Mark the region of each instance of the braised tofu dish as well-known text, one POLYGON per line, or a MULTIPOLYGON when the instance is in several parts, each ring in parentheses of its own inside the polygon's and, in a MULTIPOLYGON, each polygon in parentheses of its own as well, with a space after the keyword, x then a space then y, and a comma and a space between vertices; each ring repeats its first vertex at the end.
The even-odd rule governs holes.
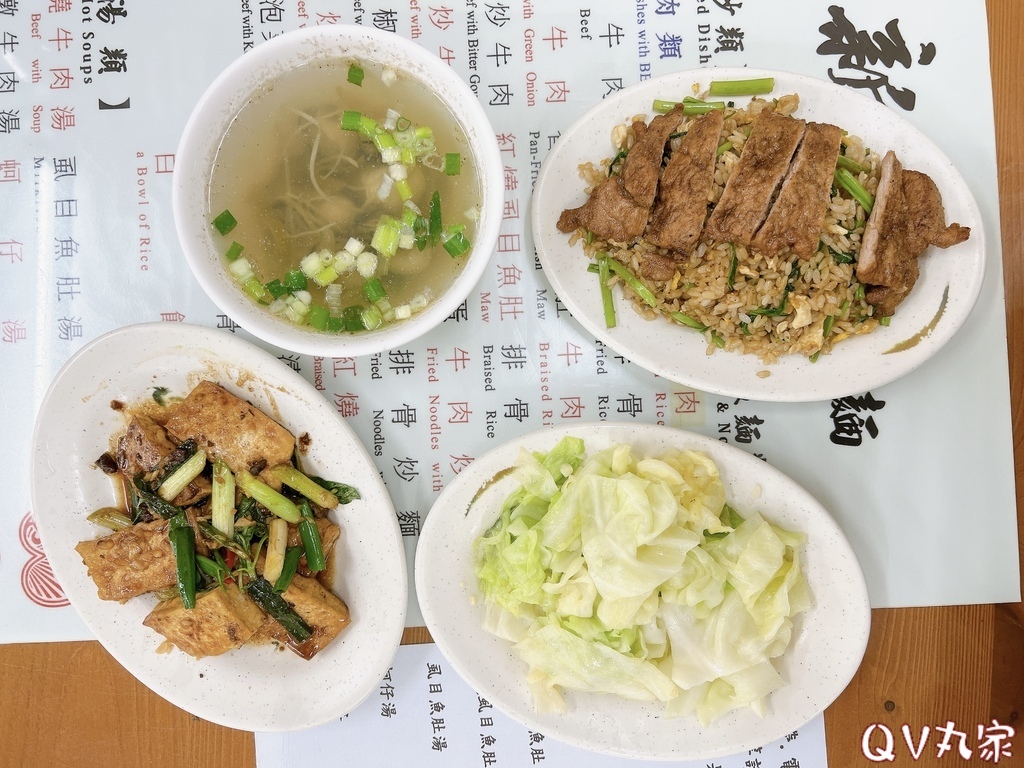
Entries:
POLYGON ((125 410, 128 425, 95 464, 121 486, 124 505, 95 510, 88 518, 110 532, 76 546, 102 600, 122 601, 153 594, 159 600, 143 622, 177 648, 196 658, 218 655, 250 643, 276 643, 309 660, 345 630, 351 619, 346 602, 331 591, 333 559, 342 530, 327 515, 333 509, 360 497, 357 490, 346 484, 305 474, 299 467, 296 436, 268 415, 213 381, 202 381, 183 399, 166 405, 125 410))

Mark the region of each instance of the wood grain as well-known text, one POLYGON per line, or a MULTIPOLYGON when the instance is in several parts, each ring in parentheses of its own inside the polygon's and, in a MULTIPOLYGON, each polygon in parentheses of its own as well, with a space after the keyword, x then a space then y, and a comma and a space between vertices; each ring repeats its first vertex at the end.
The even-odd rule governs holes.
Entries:
POLYGON ((72 768, 106 768, 123 765, 156 768, 215 766, 248 768, 256 764, 253 734, 215 726, 175 707, 154 694, 129 674, 96 642, 67 643, 2 646, 0 650, 0 710, 3 714, 3 731, 0 765, 8 767, 53 766, 72 768))
MULTIPOLYGON (((916 736, 926 724, 933 728, 951 719, 962 729, 995 719, 1018 727, 1015 755, 1024 755, 1024 733, 1019 714, 1024 711, 1024 605, 978 606, 875 611, 865 662, 851 685, 825 713, 830 768, 864 767, 871 764, 860 754, 863 731, 874 722, 888 726, 898 738, 894 768, 934 763, 934 733, 922 761, 914 761, 898 730, 906 723, 916 736)), ((62 766, 87 768, 140 764, 152 768, 203 766, 251 768, 256 764, 253 735, 208 724, 163 701, 131 677, 96 642, 0 646, 0 715, 3 725, 0 766, 62 766)), ((1024 104, 1019 83, 1024 82, 1024 59, 1018 55, 1024 8, 1017 0, 988 0, 988 8, 998 156, 1018 517, 1024 530, 1024 409, 1024 161, 1024 104)), ((403 642, 429 642, 429 634, 421 628, 406 630, 403 642)), ((947 756, 945 763, 966 764, 947 756)))

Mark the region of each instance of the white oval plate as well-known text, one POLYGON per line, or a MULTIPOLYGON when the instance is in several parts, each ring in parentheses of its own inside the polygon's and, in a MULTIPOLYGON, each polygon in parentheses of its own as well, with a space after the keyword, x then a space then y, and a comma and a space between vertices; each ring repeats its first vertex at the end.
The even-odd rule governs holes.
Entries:
POLYGON ((355 435, 317 390, 272 355, 226 332, 191 325, 156 323, 118 329, 89 343, 63 366, 42 404, 35 428, 31 469, 33 511, 49 561, 69 600, 106 649, 136 678, 172 704, 212 722, 243 730, 286 731, 318 725, 347 713, 372 692, 390 666, 404 630, 408 588, 404 550, 393 507, 377 471, 355 435), (356 486, 362 498, 335 510, 330 516, 343 528, 336 555, 334 591, 349 605, 353 623, 330 645, 309 661, 270 645, 247 647, 199 661, 176 649, 166 654, 156 653, 164 638, 141 623, 157 601, 147 594, 123 603, 100 600, 74 545, 103 535, 103 530, 85 519, 92 510, 117 502, 112 481, 93 464, 125 424, 125 416, 109 407, 112 399, 131 404, 147 399, 155 386, 168 387, 172 395, 184 396, 203 378, 212 379, 262 410, 296 434, 308 433, 312 441, 302 463, 310 472, 356 486))
POLYGON ((804 76, 763 70, 722 68, 684 71, 646 81, 624 90, 594 106, 563 134, 543 162, 534 193, 531 222, 540 262, 558 297, 587 331, 641 367, 670 380, 723 396, 790 402, 824 400, 866 391, 904 376, 935 354, 966 321, 980 293, 985 271, 984 233, 980 213, 966 182, 937 146, 897 113, 856 91, 804 76), (789 355, 769 366, 753 355, 719 351, 709 356, 703 336, 663 320, 647 321, 635 313, 619 291, 615 291, 618 325, 613 330, 605 327, 597 275, 586 272, 587 260, 580 245, 569 247, 569 236, 558 231, 555 225, 561 210, 579 206, 587 199, 577 166, 586 162, 597 162, 612 155, 611 129, 636 114, 652 115, 652 99, 691 96, 694 82, 705 88, 712 79, 736 79, 775 76, 774 96, 800 94, 800 118, 832 123, 862 138, 866 145, 881 153, 892 148, 906 168, 929 173, 941 192, 948 219, 972 228, 969 240, 946 251, 932 247, 920 260, 920 278, 887 327, 844 341, 814 363, 801 355, 789 355), (948 298, 943 315, 932 332, 910 349, 886 355, 887 351, 921 331, 937 314, 948 285, 948 298), (756 375, 763 369, 771 372, 765 379, 756 375))
POLYGON ((743 451, 701 435, 654 425, 599 424, 545 429, 508 442, 473 462, 439 496, 426 519, 416 550, 415 575, 419 603, 431 635, 454 669, 483 697, 526 727, 585 749, 627 757, 666 760, 706 759, 766 745, 803 725, 832 702, 853 678, 865 651, 870 627, 870 610, 865 582, 856 557, 838 525, 813 497, 780 472, 743 451), (520 449, 547 451, 567 434, 583 438, 588 456, 613 444, 630 443, 638 454, 655 455, 669 448, 699 450, 712 457, 718 465, 730 504, 740 512, 758 510, 771 522, 808 534, 802 560, 815 605, 796 619, 793 642, 776 666, 788 684, 768 697, 768 713, 760 719, 750 709, 732 712, 703 729, 695 718, 665 718, 662 704, 634 702, 607 695, 566 692, 567 714, 536 714, 526 680, 527 665, 512 652, 512 644, 483 630, 484 601, 473 570, 472 543, 496 521, 504 500, 518 485, 510 476, 491 483, 498 473, 513 465, 520 449))

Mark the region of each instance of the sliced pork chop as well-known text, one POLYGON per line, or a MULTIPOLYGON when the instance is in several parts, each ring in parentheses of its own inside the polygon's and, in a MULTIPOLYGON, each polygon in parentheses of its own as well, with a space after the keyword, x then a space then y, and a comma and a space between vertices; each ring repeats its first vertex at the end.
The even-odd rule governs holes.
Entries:
POLYGON ((811 258, 817 250, 831 197, 831 188, 843 130, 833 125, 813 122, 807 124, 801 141, 775 202, 751 244, 752 248, 768 256, 775 256, 787 249, 805 259, 811 258))
POLYGON ((656 116, 648 126, 641 121, 635 121, 633 126, 636 139, 622 163, 620 172, 602 181, 592 192, 586 203, 578 208, 563 210, 556 225, 560 231, 568 233, 582 226, 602 239, 627 243, 643 234, 656 194, 665 146, 671 133, 678 127, 682 119, 682 110, 678 109, 665 115, 656 116))
POLYGON ((652 210, 646 234, 646 240, 656 246, 685 254, 690 253, 698 243, 707 214, 709 198, 713 183, 718 144, 724 119, 722 110, 712 110, 694 121, 672 155, 662 175, 656 201, 652 210))
POLYGON ((649 210, 654 203, 661 171, 665 148, 670 136, 681 124, 683 117, 682 109, 678 108, 666 114, 655 116, 642 132, 634 132, 638 137, 623 161, 620 173, 624 189, 639 205, 644 206, 649 210))
POLYGON ((945 248, 964 241, 969 237, 970 229, 955 223, 947 226, 939 192, 933 181, 925 174, 905 170, 893 151, 888 151, 882 160, 879 181, 872 210, 866 224, 856 270, 857 278, 867 286, 865 299, 875 307, 877 316, 892 315, 896 307, 909 294, 919 275, 918 258, 930 244, 945 248))
POLYGON ((805 121, 767 111, 758 116, 719 201, 706 222, 702 239, 723 242, 733 242, 749 246, 768 213, 774 196, 786 173, 804 131, 805 121))
POLYGON ((570 233, 581 227, 592 232, 602 239, 619 242, 629 242, 642 234, 650 211, 645 207, 638 205, 624 189, 618 176, 611 176, 595 187, 585 204, 579 208, 563 210, 556 225, 561 232, 570 233))
POLYGON ((910 222, 909 232, 912 236, 912 247, 922 251, 929 245, 934 245, 940 248, 947 248, 965 241, 969 238, 970 228, 954 223, 947 226, 945 222, 945 213, 940 193, 932 178, 922 172, 904 169, 902 176, 903 195, 907 205, 910 222))

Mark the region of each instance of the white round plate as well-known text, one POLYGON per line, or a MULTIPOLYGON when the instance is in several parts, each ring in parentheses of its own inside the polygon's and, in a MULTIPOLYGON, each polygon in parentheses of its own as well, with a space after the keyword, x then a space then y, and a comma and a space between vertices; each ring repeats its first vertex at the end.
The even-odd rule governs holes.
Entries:
POLYGON ((587 331, 638 365, 669 380, 725 396, 788 402, 824 400, 866 391, 904 376, 935 354, 966 321, 982 288, 985 259, 984 234, 979 210, 964 179, 937 146, 912 125, 885 106, 853 90, 805 76, 752 69, 707 69, 677 72, 627 88, 590 109, 562 135, 544 161, 535 188, 530 220, 541 264, 558 297, 587 331), (615 291, 618 327, 606 329, 597 276, 588 272, 582 246, 569 247, 569 236, 555 228, 561 210, 580 206, 586 199, 578 165, 598 161, 612 155, 611 128, 637 114, 652 115, 653 98, 671 99, 691 95, 694 82, 704 90, 711 80, 775 77, 774 96, 797 93, 801 99, 796 117, 835 124, 863 139, 865 144, 881 154, 892 148, 906 168, 929 173, 942 194, 947 220, 971 227, 970 240, 947 250, 931 247, 920 259, 920 278, 887 327, 844 341, 813 363, 801 355, 790 355, 768 366, 755 356, 719 350, 709 355, 702 335, 663 320, 647 321, 632 311, 619 291, 615 291), (938 313, 948 288, 944 312, 931 333, 907 350, 892 352, 893 347, 923 330, 938 313), (757 372, 770 370, 767 378, 759 378, 757 372))
POLYGON ((106 649, 138 680, 175 705, 210 722, 251 731, 287 731, 321 724, 349 712, 373 691, 391 664, 404 630, 408 588, 404 550, 393 507, 377 471, 355 435, 317 390, 272 355, 226 332, 191 325, 158 323, 125 327, 94 340, 72 357, 60 371, 42 404, 35 428, 31 469, 33 511, 47 556, 69 600, 106 649), (197 660, 176 649, 164 654, 156 652, 164 638, 141 623, 157 601, 147 594, 123 603, 100 600, 74 545, 105 533, 85 518, 93 509, 118 503, 112 481, 93 464, 125 425, 124 414, 111 408, 111 400, 131 404, 150 398, 154 387, 168 387, 171 395, 184 396, 202 379, 213 380, 267 413, 297 435, 308 433, 312 441, 302 463, 309 472, 355 486, 363 497, 330 513, 342 529, 335 560, 334 591, 348 604, 353 621, 335 641, 309 661, 267 645, 241 648, 223 655, 197 660))
POLYGON ((742 451, 705 436, 664 427, 631 423, 547 428, 506 443, 473 462, 439 496, 426 519, 416 550, 415 575, 419 603, 431 635, 454 669, 483 697, 527 728, 582 748, 625 757, 666 760, 701 760, 763 746, 797 729, 827 707, 849 683, 858 668, 869 637, 870 611, 864 578, 853 551, 834 520, 813 497, 776 469, 742 451), (520 450, 548 451, 566 434, 583 438, 588 456, 614 444, 629 443, 637 454, 656 455, 669 448, 700 450, 713 458, 719 467, 729 502, 741 514, 755 509, 773 523, 808 534, 803 556, 805 574, 814 599, 813 607, 795 619, 793 642, 776 665, 787 684, 769 696, 767 714, 761 719, 749 709, 735 711, 703 728, 694 717, 665 718, 662 704, 635 702, 608 695, 566 692, 567 714, 536 714, 526 681, 527 665, 516 656, 510 644, 483 629, 484 604, 473 569, 472 543, 497 520, 503 502, 518 484, 511 476, 494 477, 513 464, 520 450))

